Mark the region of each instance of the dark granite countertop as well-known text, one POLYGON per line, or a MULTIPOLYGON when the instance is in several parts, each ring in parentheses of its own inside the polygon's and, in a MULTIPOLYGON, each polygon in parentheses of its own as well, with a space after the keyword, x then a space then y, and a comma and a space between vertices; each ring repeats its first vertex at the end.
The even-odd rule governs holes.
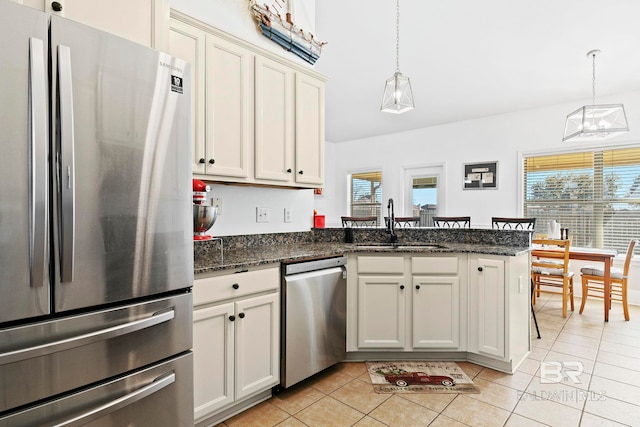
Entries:
POLYGON ((487 245, 475 243, 444 243, 432 248, 404 246, 397 248, 383 246, 379 243, 364 243, 351 244, 335 242, 305 242, 303 243, 262 245, 243 248, 234 247, 222 249, 222 257, 219 248, 204 251, 197 248, 194 258, 194 273, 199 274, 228 269, 241 269, 253 266, 284 262, 298 261, 343 255, 351 252, 386 253, 469 253, 504 256, 515 256, 526 253, 531 249, 527 246, 487 245))

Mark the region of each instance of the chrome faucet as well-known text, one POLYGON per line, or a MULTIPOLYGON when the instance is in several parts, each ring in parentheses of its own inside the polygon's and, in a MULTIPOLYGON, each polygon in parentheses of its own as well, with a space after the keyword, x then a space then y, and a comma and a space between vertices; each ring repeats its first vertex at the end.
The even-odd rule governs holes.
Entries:
POLYGON ((397 236, 395 232, 395 223, 394 206, 394 202, 392 198, 389 198, 387 207, 388 213, 387 233, 391 234, 390 235, 390 243, 396 243, 398 240, 397 236))

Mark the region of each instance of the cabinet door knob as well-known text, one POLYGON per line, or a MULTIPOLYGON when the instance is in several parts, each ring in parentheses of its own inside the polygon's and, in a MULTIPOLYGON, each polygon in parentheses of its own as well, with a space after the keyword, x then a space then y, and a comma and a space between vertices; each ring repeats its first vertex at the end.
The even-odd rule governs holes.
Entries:
POLYGON ((420 285, 416 285, 415 287, 418 291, 420 289, 420 285))
POLYGON ((234 320, 235 322, 235 317, 236 316, 233 315, 229 316, 229 320, 233 322, 234 320))
POLYGON ((214 164, 215 162, 215 161, 213 158, 209 160, 209 164, 214 164))
POLYGON ((55 1, 51 3, 51 7, 55 12, 59 12, 63 10, 63 7, 61 3, 56 1, 55 1))
POLYGON ((480 272, 484 271, 483 270, 483 267, 479 267, 476 269, 480 272))
POLYGON ((239 318, 243 319, 245 317, 245 313, 243 312, 242 312, 238 314, 239 318))
POLYGON ((301 170, 298 172, 301 176, 303 174, 303 170, 301 170))
POLYGON ((205 159, 204 158, 200 158, 199 161, 200 164, 204 164, 205 163, 205 159))
POLYGON ((239 285, 238 283, 234 283, 232 286, 233 289, 239 289, 239 285))
POLYGON ((287 172, 288 173, 292 173, 292 169, 291 168, 287 169, 286 173, 287 172))
POLYGON ((404 285, 400 285, 400 289, 402 290, 406 287, 404 285))

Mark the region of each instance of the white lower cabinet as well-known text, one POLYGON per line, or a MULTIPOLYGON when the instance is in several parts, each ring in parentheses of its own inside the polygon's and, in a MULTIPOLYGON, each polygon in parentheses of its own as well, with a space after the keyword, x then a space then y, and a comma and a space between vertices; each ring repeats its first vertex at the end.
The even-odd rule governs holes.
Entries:
POLYGON ((193 340, 194 364, 194 418, 197 423, 212 417, 228 408, 270 388, 279 383, 280 302, 279 285, 279 267, 230 274, 223 274, 195 280, 194 287, 193 340))
POLYGON ((411 352, 443 360, 467 360, 512 374, 530 350, 530 307, 529 254, 525 253, 515 256, 482 255, 478 254, 354 253, 348 255, 347 319, 347 352, 352 353, 348 357, 356 360, 368 357, 378 357, 381 352, 387 357, 403 357, 403 353, 411 352))
POLYGON ((469 255, 469 331, 468 348, 471 355, 469 360, 487 365, 487 360, 495 360, 500 362, 495 369, 513 372, 530 351, 530 304, 529 253, 516 256, 469 255))
POLYGON ((194 391, 195 420, 199 420, 232 402, 234 398, 234 345, 234 324, 229 321, 230 316, 235 316, 234 302, 193 310, 194 391))
POLYGON ((404 349, 405 343, 406 293, 404 282, 404 276, 393 275, 389 276, 380 276, 358 275, 358 319, 357 324, 358 348, 385 348, 404 349))
POLYGON ((418 256, 414 254, 351 254, 348 271, 351 283, 356 282, 358 287, 348 286, 348 351, 365 351, 462 350, 466 343, 460 337, 466 337, 466 311, 459 309, 466 301, 466 255, 428 256, 418 256))
POLYGON ((475 343, 471 348, 475 352, 501 358, 505 357, 505 279, 504 275, 505 267, 505 261, 500 259, 493 259, 475 256, 472 260, 470 271, 472 285, 470 292, 470 299, 473 303, 472 312, 472 327, 474 331, 475 343))
POLYGON ((460 345, 460 278, 456 277, 413 275, 413 302, 412 311, 413 339, 412 348, 417 349, 428 349, 439 348, 458 349, 460 345))

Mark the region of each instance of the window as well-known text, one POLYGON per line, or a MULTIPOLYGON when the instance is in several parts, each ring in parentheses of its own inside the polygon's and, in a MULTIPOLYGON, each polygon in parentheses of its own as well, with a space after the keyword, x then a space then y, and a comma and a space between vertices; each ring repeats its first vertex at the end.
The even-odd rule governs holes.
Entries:
POLYGON ((351 209, 350 216, 376 216, 378 219, 378 223, 381 223, 382 178, 382 172, 367 172, 365 173, 355 173, 351 175, 350 184, 351 182, 351 192, 350 199, 351 209))
POLYGON ((524 158, 524 216, 537 218, 536 231, 545 234, 550 220, 556 220, 564 227, 569 229, 575 246, 592 247, 614 249, 621 253, 625 252, 630 239, 637 238, 640 233, 640 148, 629 148, 625 149, 607 150, 530 157, 524 158))

